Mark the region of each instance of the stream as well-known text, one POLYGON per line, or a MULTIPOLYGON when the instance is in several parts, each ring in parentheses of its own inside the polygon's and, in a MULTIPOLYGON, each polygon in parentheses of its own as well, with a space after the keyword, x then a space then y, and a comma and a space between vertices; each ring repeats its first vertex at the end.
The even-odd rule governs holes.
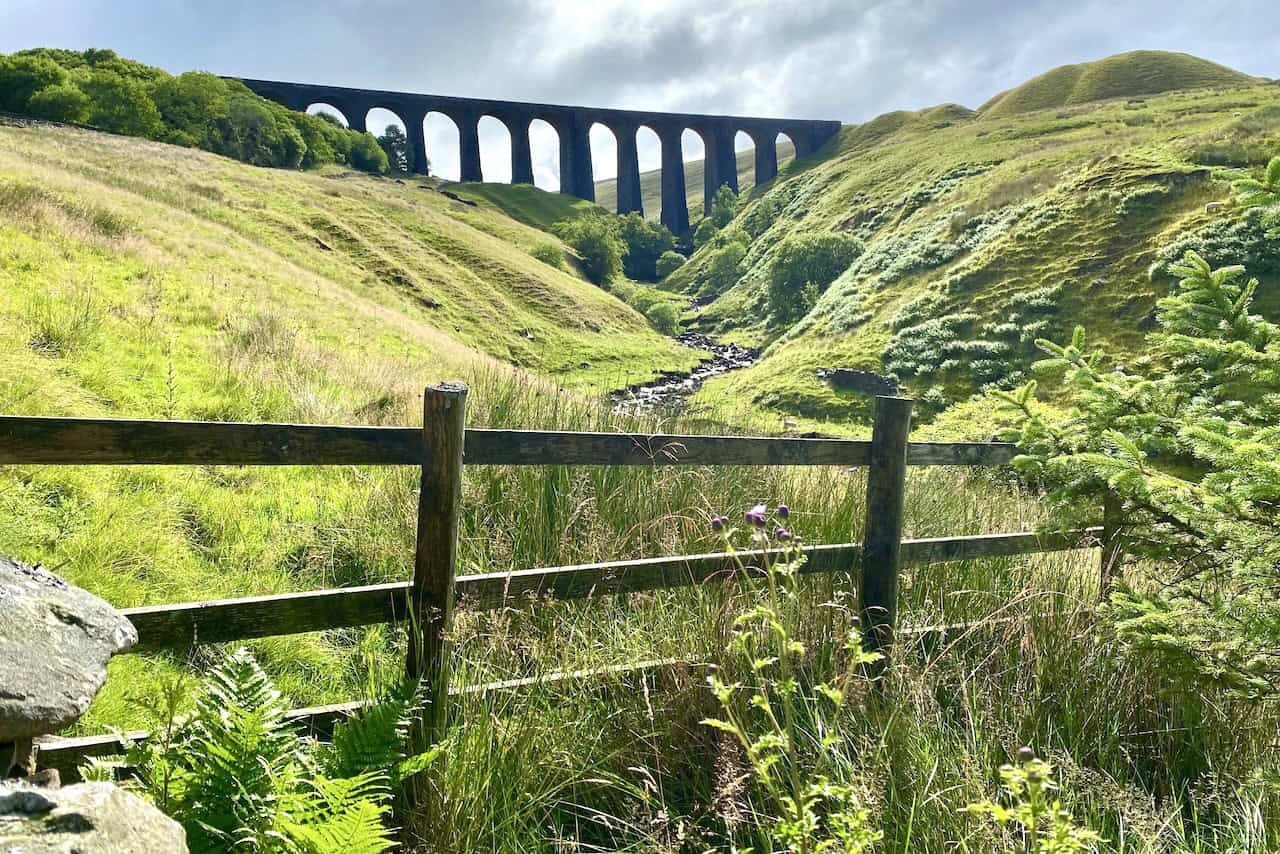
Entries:
POLYGON ((751 366, 758 359, 759 351, 734 344, 719 344, 706 335, 695 332, 684 332, 674 340, 688 347, 705 351, 711 354, 690 372, 663 372, 657 379, 645 384, 635 385, 610 393, 609 397, 616 411, 632 414, 645 414, 657 411, 676 412, 682 409, 690 396, 709 378, 751 366))

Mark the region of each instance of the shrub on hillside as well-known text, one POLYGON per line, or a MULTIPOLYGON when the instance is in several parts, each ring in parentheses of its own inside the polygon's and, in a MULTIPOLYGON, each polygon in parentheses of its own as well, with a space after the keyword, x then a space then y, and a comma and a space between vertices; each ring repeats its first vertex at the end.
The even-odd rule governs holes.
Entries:
POLYGON ((679 311, 674 304, 668 301, 655 302, 644 312, 646 317, 654 328, 665 335, 674 336, 678 335, 680 330, 679 311))
POLYGON ((630 278, 643 281, 654 281, 663 277, 657 270, 657 262, 664 254, 672 251, 675 245, 675 237, 666 227, 659 223, 647 220, 640 214, 634 212, 620 218, 619 227, 619 236, 625 247, 623 266, 625 274, 630 278))
POLYGON ((553 233, 573 247, 580 257, 583 271, 589 280, 597 284, 605 285, 621 274, 625 246, 619 236, 615 218, 604 214, 582 216, 557 223, 552 227, 553 233))
POLYGON ((717 294, 723 293, 737 284, 742 272, 742 262, 746 254, 746 247, 741 242, 731 242, 712 253, 706 264, 705 273, 705 281, 709 290, 717 294))
POLYGON ((723 228, 731 222, 736 214, 739 200, 737 193, 730 188, 728 184, 722 184, 717 190, 712 199, 711 210, 708 218, 717 230, 723 228))
POLYGON ((92 107, 92 103, 87 95, 72 83, 63 83, 43 87, 28 100, 26 112, 33 116, 53 121, 72 123, 84 123, 88 121, 92 107))
POLYGON ((713 221, 708 217, 703 217, 694 228, 692 235, 692 243, 695 248, 700 248, 705 245, 715 236, 717 229, 713 221))
POLYGON ((537 260, 552 267, 559 269, 563 267, 564 261, 564 255, 561 249, 557 245, 550 243, 543 243, 536 246, 530 251, 530 255, 537 260))
POLYGON ((350 165, 356 169, 375 174, 385 174, 389 169, 389 164, 385 153, 371 134, 356 134, 352 140, 349 155, 350 165))
POLYGON ((89 120, 92 125, 115 133, 152 138, 158 138, 163 127, 161 116, 145 85, 137 79, 125 77, 111 70, 95 70, 78 84, 92 103, 89 120))
POLYGON ((43 57, 20 55, 0 56, 0 110, 17 113, 25 113, 30 99, 41 89, 66 83, 68 79, 68 72, 55 62, 43 57))
POLYGON ((678 252, 673 250, 669 250, 662 253, 655 266, 657 276, 660 280, 664 280, 674 273, 686 263, 686 258, 678 252))
POLYGON ((778 321, 785 322, 802 316, 813 306, 801 298, 807 289, 821 293, 863 252, 863 243, 856 238, 842 233, 797 234, 784 240, 775 253, 769 269, 768 303, 771 314, 778 321))

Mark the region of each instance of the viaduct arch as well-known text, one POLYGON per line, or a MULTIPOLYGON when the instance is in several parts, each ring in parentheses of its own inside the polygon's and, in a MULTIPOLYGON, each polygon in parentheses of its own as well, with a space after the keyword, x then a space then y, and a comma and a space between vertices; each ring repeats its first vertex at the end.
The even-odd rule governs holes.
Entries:
POLYGON ((413 150, 414 169, 422 172, 427 156, 423 123, 429 112, 441 112, 458 126, 461 181, 483 181, 478 124, 486 115, 504 123, 511 137, 511 183, 534 183, 529 133, 530 124, 539 118, 552 126, 559 136, 560 192, 593 202, 595 198, 590 139, 590 127, 600 123, 615 135, 617 155, 617 212, 643 212, 636 136, 642 127, 652 130, 659 139, 661 151, 661 222, 678 235, 688 232, 689 225, 681 135, 687 129, 695 131, 704 143, 704 209, 708 214, 713 193, 724 183, 738 190, 735 136, 744 131, 755 145, 755 183, 759 185, 775 178, 778 168, 776 137, 784 133, 793 141, 798 159, 811 155, 839 132, 840 122, 622 110, 457 97, 249 79, 240 80, 254 93, 294 110, 303 111, 320 102, 341 111, 351 129, 365 131, 368 112, 379 107, 396 115, 404 126, 413 150))

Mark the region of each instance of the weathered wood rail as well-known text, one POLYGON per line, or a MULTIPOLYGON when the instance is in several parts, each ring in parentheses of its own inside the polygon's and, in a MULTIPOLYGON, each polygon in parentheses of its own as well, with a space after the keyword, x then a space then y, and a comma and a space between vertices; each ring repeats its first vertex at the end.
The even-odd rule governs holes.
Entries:
MULTIPOLYGON (((689 555, 457 576, 456 542, 463 465, 636 465, 843 466, 868 468, 867 512, 862 543, 805 546, 805 573, 860 572, 861 608, 871 645, 887 650, 897 622, 897 578, 901 565, 1050 552, 1109 543, 1115 536, 1099 528, 1052 534, 1026 532, 905 540, 901 537, 906 474, 909 466, 992 466, 1010 463, 1018 449, 1006 443, 924 443, 908 441, 912 401, 879 397, 871 441, 730 436, 648 435, 466 428, 466 386, 450 383, 426 388, 422 428, 225 423, 0 416, 0 465, 414 465, 422 469, 413 579, 393 583, 126 609, 141 638, 132 652, 151 652, 193 645, 382 623, 400 623, 410 631, 407 675, 427 683, 433 715, 414 732, 421 744, 437 737, 445 719, 448 695, 496 686, 448 689, 447 631, 454 608, 491 609, 534 598, 574 599, 698 585, 732 577, 739 565, 726 553, 689 555)), ((50 761, 67 771, 78 757, 118 749, 118 737, 50 741, 42 748, 50 761)), ((351 709, 342 704, 297 712, 300 720, 320 725, 351 709)), ((575 674, 554 674, 495 687, 535 684, 575 674)), ((762 552, 738 554, 749 567, 763 563, 762 552)))

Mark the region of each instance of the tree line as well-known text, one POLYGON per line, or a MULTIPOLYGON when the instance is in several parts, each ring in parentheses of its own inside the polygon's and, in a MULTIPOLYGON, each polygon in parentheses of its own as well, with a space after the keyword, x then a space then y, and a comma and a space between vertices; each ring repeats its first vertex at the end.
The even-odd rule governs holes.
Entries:
POLYGON ((391 169, 386 152, 372 135, 347 129, 336 117, 293 111, 253 93, 244 84, 204 72, 187 72, 176 76, 104 49, 72 50, 38 48, 0 56, 0 111, 42 119, 86 125, 111 132, 206 150, 254 165, 297 169, 334 162, 379 175, 391 169))

